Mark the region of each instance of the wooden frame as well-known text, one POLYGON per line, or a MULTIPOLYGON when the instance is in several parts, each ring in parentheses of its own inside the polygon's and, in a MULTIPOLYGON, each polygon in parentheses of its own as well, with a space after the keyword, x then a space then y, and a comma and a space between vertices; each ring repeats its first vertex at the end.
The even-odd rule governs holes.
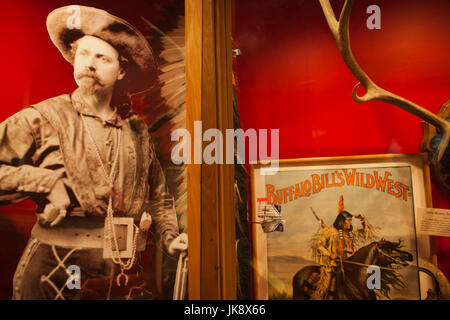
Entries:
MULTIPOLYGON (((203 164, 189 164, 187 170, 188 200, 189 266, 188 287, 189 299, 236 299, 236 269, 234 211, 234 165, 222 164, 209 165, 203 164)), ((205 0, 186 0, 186 102, 187 113, 186 126, 194 139, 194 121, 202 121, 202 129, 217 128, 224 134, 228 128, 233 128, 231 65, 231 1, 205 0)), ((199 150, 194 150, 194 144, 192 141, 192 155, 199 150)))
MULTIPOLYGON (((370 223, 382 226, 379 236, 394 241, 398 240, 395 236, 412 235, 411 239, 407 241, 407 249, 413 251, 416 265, 424 261, 431 261, 436 264, 432 238, 416 233, 417 209, 432 207, 430 185, 429 167, 426 154, 398 154, 281 160, 278 172, 274 175, 264 175, 265 165, 257 164, 251 166, 252 211, 254 283, 255 299, 269 299, 269 288, 275 298, 275 289, 282 285, 269 285, 269 281, 274 282, 278 275, 273 273, 279 272, 279 280, 293 278, 297 266, 303 266, 301 259, 311 259, 304 264, 316 263, 310 256, 306 257, 305 250, 310 247, 305 242, 315 233, 321 230, 310 208, 314 207, 318 217, 323 218, 325 225, 332 225, 338 213, 339 195, 343 195, 345 209, 352 213, 363 213, 370 223), (257 213, 259 204, 266 198, 262 203, 281 203, 281 216, 285 219, 284 232, 264 233, 260 225, 261 219, 257 213), (377 170, 386 182, 384 187, 376 185, 376 181, 371 181, 377 170), (285 259, 290 258, 291 268, 294 272, 290 273, 287 261, 284 265, 280 262, 282 254, 285 259), (352 184, 343 173, 344 168, 350 177, 350 172, 355 176, 352 184), (398 215, 391 215, 386 208, 387 203, 398 215), (387 218, 391 219, 394 226, 387 223, 387 218), (338 171, 341 175, 342 180, 338 180, 338 171), (386 179, 386 172, 392 173, 386 179), (278 268, 287 274, 282 275, 278 268), (407 217, 411 212, 413 217, 407 217)), ((418 291, 423 299, 428 288, 432 286, 430 279, 420 274, 418 291)), ((284 280, 287 294, 283 298, 290 298, 289 293, 289 284, 284 280)), ((358 220, 353 218, 354 228, 359 226, 358 220)))

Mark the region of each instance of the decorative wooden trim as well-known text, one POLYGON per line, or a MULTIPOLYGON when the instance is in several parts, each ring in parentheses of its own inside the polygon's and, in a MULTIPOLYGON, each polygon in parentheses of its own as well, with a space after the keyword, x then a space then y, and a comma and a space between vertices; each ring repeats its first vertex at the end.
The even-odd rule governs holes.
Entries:
MULTIPOLYGON (((186 121, 186 127, 192 137, 194 132, 194 121, 201 120, 201 62, 201 58, 202 28, 201 16, 202 10, 202 1, 191 1, 187 0, 185 3, 186 17, 186 121)), ((188 278, 188 295, 190 299, 200 299, 200 276, 201 272, 200 265, 200 245, 201 241, 200 237, 201 231, 200 223, 201 219, 201 208, 200 204, 201 200, 201 186, 199 182, 201 179, 201 166, 197 164, 188 164, 187 169, 188 207, 188 225, 189 245, 188 252, 189 256, 188 267, 189 271, 188 278)), ((194 155, 194 144, 191 142, 191 155, 194 155)))
MULTIPOLYGON (((189 299, 234 299, 236 295, 236 259, 234 247, 235 241, 234 165, 230 164, 189 164, 188 169, 188 219, 189 241, 189 299)), ((194 121, 202 120, 202 131, 212 128, 218 128, 225 138, 225 129, 233 128, 231 68, 231 1, 205 0, 186 0, 186 76, 187 128, 195 140, 194 121)), ((194 155, 194 139, 190 147, 194 155)))

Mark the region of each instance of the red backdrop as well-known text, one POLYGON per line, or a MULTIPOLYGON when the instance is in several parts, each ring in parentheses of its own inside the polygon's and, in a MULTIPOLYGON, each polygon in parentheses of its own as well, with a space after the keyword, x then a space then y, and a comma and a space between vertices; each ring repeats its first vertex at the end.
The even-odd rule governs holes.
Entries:
MULTIPOLYGON (((249 1, 235 1, 234 16, 234 38, 242 53, 236 64, 239 109, 242 128, 280 129, 280 159, 293 158, 365 154, 408 153, 420 152, 420 145, 423 133, 420 119, 396 107, 380 102, 370 102, 362 105, 352 101, 351 92, 357 82, 344 63, 337 48, 318 1, 306 0, 249 1)), ((378 85, 422 106, 435 113, 450 99, 450 45, 449 39, 450 4, 449 0, 366 0, 355 1, 350 20, 350 35, 353 52, 360 65, 378 85), (369 30, 366 26, 367 6, 377 4, 381 10, 381 30, 369 30)), ((450 279, 450 238, 437 237, 436 241, 439 266, 450 279)), ((433 182, 432 191, 434 208, 449 208, 449 195, 442 192, 433 182)), ((337 13, 344 1, 330 0, 337 13)))

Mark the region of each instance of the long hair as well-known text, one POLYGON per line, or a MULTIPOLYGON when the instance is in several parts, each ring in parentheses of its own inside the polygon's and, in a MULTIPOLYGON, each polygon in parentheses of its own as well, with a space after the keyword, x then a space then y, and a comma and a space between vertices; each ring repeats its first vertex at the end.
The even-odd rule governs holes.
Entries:
MULTIPOLYGON (((345 219, 350 218, 354 216, 348 212, 344 210, 339 213, 334 222, 333 225, 337 230, 343 230, 344 228, 345 219)), ((353 225, 351 225, 350 230, 351 232, 353 229, 353 225)))
MULTIPOLYGON (((125 78, 117 81, 115 85, 111 101, 111 105, 115 106, 119 115, 123 118, 128 114, 131 109, 131 99, 129 83, 128 78, 126 73, 125 78)), ((126 72, 126 68, 125 71, 126 72)))
POLYGON ((131 66, 132 62, 126 55, 123 49, 117 46, 112 45, 117 51, 119 55, 118 58, 121 69, 125 70, 125 75, 123 79, 117 81, 115 85, 111 102, 113 106, 117 107, 117 111, 122 118, 128 114, 131 109, 131 85, 130 76, 132 78, 130 64, 131 66))

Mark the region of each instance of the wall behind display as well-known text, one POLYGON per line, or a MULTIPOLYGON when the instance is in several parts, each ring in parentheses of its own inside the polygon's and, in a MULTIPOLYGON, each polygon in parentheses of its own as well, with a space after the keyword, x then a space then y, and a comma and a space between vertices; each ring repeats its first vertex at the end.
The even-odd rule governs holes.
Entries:
MULTIPOLYGON (((423 132, 420 119, 396 107, 380 102, 371 102, 361 105, 352 100, 351 93, 357 81, 344 64, 318 1, 300 0, 254 1, 235 1, 234 33, 236 42, 242 53, 237 62, 238 99, 242 128, 280 129, 280 158, 293 158, 392 153, 410 153, 419 152, 423 132)), ((450 99, 450 43, 448 39, 450 31, 450 2, 446 0, 423 1, 419 0, 356 0, 350 18, 350 37, 353 52, 359 64, 377 84, 426 108, 435 113, 450 99), (367 7, 374 4, 381 8, 381 30, 370 30, 366 27, 367 7)), ((439 266, 450 279, 450 238, 437 237, 436 241, 439 266)), ((433 205, 438 208, 449 208, 449 195, 442 192, 433 181, 432 189, 433 205)), ((336 12, 340 12, 343 2, 330 0, 336 12)))

